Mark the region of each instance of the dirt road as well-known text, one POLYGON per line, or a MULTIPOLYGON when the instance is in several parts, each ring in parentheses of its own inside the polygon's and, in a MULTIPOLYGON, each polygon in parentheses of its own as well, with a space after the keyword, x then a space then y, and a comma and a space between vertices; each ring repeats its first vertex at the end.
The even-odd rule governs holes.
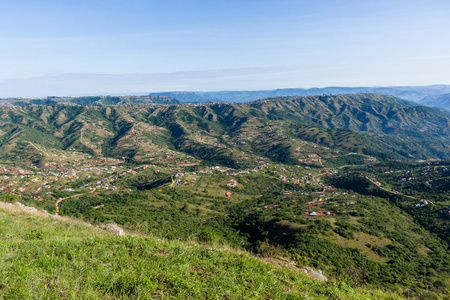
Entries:
POLYGON ((56 210, 56 215, 60 214, 59 213, 59 203, 62 201, 67 199, 76 197, 90 193, 91 193, 95 192, 96 188, 93 189, 93 190, 87 193, 83 193, 70 196, 63 198, 59 198, 55 204, 56 210))

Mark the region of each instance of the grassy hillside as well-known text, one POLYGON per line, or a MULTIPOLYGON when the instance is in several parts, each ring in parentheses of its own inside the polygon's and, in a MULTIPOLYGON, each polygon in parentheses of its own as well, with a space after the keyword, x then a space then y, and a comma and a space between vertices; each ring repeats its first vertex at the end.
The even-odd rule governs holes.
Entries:
POLYGON ((276 120, 292 120, 305 124, 314 124, 326 128, 336 129, 338 128, 356 131, 383 145, 405 157, 413 157, 425 159, 430 157, 445 159, 449 159, 450 118, 447 114, 428 107, 412 105, 404 101, 394 97, 371 94, 354 95, 322 96, 270 98, 249 103, 251 107, 257 108, 276 120))
POLYGON ((353 288, 344 282, 322 282, 309 278, 296 268, 282 267, 262 261, 244 252, 238 251, 222 246, 213 247, 189 242, 181 242, 131 236, 125 237, 112 236, 98 229, 66 219, 60 220, 41 214, 32 215, 0 202, 0 247, 2 255, 0 286, 0 297, 6 299, 140 299, 165 299, 169 298, 198 299, 222 298, 229 299, 399 299, 396 296, 370 289, 353 288))
POLYGON ((320 96, 271 98, 253 102, 249 104, 267 113, 273 118, 287 118, 319 125, 326 128, 343 128, 355 131, 400 134, 420 137, 420 131, 437 138, 442 137, 448 138, 449 133, 449 120, 447 115, 430 108, 419 106, 412 106, 404 101, 397 98, 372 94, 361 94, 358 95, 320 96))

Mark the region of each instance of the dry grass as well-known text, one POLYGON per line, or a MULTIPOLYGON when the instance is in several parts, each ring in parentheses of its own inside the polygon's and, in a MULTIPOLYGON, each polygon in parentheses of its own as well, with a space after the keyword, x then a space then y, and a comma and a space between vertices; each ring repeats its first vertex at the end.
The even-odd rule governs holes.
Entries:
POLYGON ((365 233, 360 232, 354 234, 355 239, 347 239, 337 234, 327 238, 332 241, 344 247, 356 248, 360 250, 364 254, 365 254, 367 258, 373 261, 380 263, 386 263, 388 260, 388 258, 384 258, 380 256, 365 245, 370 244, 375 245, 379 247, 383 247, 387 245, 392 244, 391 240, 383 238, 379 238, 365 233))

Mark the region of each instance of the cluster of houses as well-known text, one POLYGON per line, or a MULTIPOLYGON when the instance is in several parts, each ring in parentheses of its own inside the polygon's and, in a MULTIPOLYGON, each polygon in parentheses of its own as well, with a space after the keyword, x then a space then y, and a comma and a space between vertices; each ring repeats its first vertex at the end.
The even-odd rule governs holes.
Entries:
POLYGON ((123 176, 136 173, 136 170, 142 167, 136 167, 132 169, 126 169, 122 166, 117 166, 94 166, 58 171, 48 169, 41 171, 25 171, 21 172, 13 168, 2 168, 4 176, 0 178, 0 191, 12 193, 20 195, 26 193, 30 193, 36 197, 36 193, 42 192, 45 190, 60 190, 73 193, 74 189, 69 187, 64 188, 64 183, 73 182, 83 178, 89 178, 93 175, 101 176, 102 174, 107 176, 90 184, 84 184, 82 188, 94 189, 116 190, 120 188, 112 184, 112 182, 123 176))
POLYGON ((308 154, 306 159, 304 156, 301 158, 297 159, 298 162, 308 164, 312 164, 317 162, 321 159, 320 158, 317 154, 313 153, 314 154, 308 154))
POLYGON ((400 180, 404 182, 406 181, 410 181, 414 180, 414 177, 412 175, 414 174, 410 171, 406 171, 403 175, 403 176, 400 180))
POLYGON ((319 215, 321 216, 325 215, 325 216, 333 214, 334 213, 332 213, 328 211, 316 211, 318 212, 314 211, 310 212, 309 211, 305 211, 305 215, 306 214, 310 216, 319 216, 319 215))
POLYGON ((440 210, 440 213, 445 213, 449 215, 450 217, 450 204, 447 209, 444 209, 440 210))

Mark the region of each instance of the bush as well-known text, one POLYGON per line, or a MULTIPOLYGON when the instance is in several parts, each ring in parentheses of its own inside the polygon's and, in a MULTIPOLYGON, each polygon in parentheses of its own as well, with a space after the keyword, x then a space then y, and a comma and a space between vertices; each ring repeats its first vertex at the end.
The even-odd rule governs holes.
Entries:
POLYGON ((15 202, 18 196, 10 193, 5 193, 2 197, 2 199, 4 202, 11 203, 15 202))

